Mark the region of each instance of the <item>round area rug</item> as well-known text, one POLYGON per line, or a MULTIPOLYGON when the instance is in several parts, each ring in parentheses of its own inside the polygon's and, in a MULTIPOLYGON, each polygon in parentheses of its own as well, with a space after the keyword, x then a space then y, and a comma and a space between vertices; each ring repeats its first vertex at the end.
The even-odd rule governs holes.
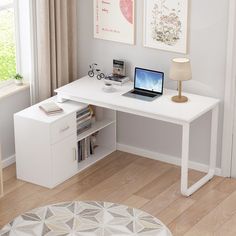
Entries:
POLYGON ((121 236, 129 235, 148 236, 171 236, 170 232, 164 224, 154 217, 140 210, 117 204, 104 202, 84 201, 86 202, 79 201, 77 202, 69 202, 51 205, 32 210, 19 216, 0 230, 0 235, 9 236, 30 236, 28 235, 37 236, 64 236, 68 235, 85 236, 114 236, 112 235, 121 236))

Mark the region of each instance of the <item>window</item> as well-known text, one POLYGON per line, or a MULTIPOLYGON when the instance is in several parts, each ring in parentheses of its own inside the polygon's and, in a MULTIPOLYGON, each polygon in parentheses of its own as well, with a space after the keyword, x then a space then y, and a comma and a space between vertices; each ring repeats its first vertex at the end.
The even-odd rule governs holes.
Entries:
POLYGON ((15 30, 15 26, 14 5, 14 0, 0 0, 0 83, 2 82, 10 79, 10 77, 16 73, 16 49, 15 30))

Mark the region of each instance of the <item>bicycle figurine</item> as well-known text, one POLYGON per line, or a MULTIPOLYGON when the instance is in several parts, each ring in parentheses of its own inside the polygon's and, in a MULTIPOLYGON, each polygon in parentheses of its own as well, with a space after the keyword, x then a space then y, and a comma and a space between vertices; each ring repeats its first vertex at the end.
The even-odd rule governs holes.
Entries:
POLYGON ((101 70, 96 67, 99 66, 95 63, 91 64, 93 65, 89 65, 89 69, 90 69, 88 72, 88 76, 90 77, 94 77, 96 73, 96 75, 97 79, 100 80, 105 78, 105 74, 101 72, 101 70))

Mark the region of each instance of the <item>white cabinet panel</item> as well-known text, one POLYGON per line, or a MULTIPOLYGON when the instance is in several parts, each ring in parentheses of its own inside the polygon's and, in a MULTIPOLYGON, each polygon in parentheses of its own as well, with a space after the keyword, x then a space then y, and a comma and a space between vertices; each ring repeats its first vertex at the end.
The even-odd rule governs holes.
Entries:
POLYGON ((64 181, 72 176, 76 173, 78 168, 77 155, 76 139, 76 135, 72 135, 58 143, 53 145, 52 148, 53 168, 53 181, 54 185, 56 185, 64 181))

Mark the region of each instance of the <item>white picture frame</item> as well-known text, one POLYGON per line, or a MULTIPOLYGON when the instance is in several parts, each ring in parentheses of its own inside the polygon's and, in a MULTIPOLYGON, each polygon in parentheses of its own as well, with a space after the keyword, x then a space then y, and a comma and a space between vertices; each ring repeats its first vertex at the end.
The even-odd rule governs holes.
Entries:
POLYGON ((187 53, 188 29, 188 9, 189 5, 188 0, 144 0, 144 18, 143 41, 144 47, 147 47, 162 50, 185 54, 187 53))
POLYGON ((134 45, 135 43, 135 0, 105 0, 107 1, 99 0, 93 0, 94 12, 94 38, 129 44, 134 45))

